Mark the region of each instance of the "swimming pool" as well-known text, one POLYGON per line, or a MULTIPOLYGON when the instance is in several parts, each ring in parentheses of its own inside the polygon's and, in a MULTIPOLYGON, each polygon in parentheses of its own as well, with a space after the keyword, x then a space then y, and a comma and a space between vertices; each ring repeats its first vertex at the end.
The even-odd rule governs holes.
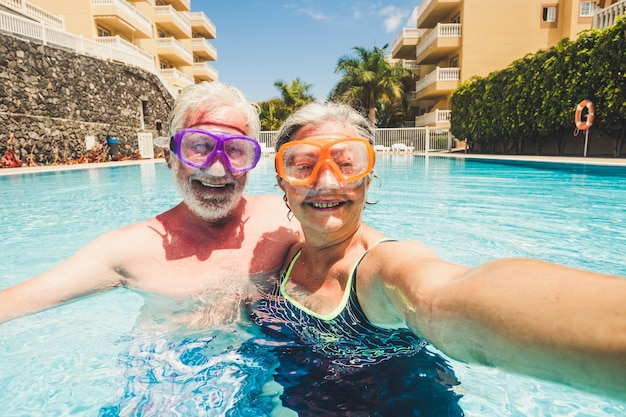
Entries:
MULTIPOLYGON (((470 265, 506 256, 534 257, 586 269, 626 276, 626 168, 552 164, 489 163, 482 161, 406 155, 379 155, 376 170, 383 186, 374 181, 367 199, 378 203, 365 208, 365 221, 394 238, 421 240, 447 260, 470 265)), ((118 364, 121 354, 128 352, 135 319, 143 299, 129 290, 119 289, 0 325, 0 408, 2 416, 61 415, 97 415, 100 409, 111 402, 126 375, 124 367, 118 364)), ((0 236, 3 243, 0 255, 0 287, 7 287, 53 267, 87 242, 103 232, 150 217, 176 204, 180 199, 165 163, 145 163, 138 165, 4 176, 0 176, 0 236)), ((460 384, 453 389, 462 396, 459 403, 467 416, 625 416, 626 404, 590 395, 562 386, 476 366, 449 361, 460 384)), ((274 185, 273 160, 265 157, 251 174, 248 193, 280 193, 274 185)), ((248 327, 233 330, 228 343, 239 343, 247 337, 248 327)), ((264 395, 275 400, 277 387, 265 387, 264 395)), ((235 373, 229 383, 241 383, 235 373)))

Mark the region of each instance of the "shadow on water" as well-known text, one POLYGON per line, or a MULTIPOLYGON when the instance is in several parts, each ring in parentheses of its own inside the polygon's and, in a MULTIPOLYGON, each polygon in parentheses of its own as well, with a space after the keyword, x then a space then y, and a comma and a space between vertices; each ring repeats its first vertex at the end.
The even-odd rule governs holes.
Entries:
POLYGON ((529 168, 548 171, 557 171, 566 172, 572 174, 579 174, 618 177, 626 178, 626 166, 617 166, 592 164, 572 163, 551 162, 539 161, 511 160, 500 159, 476 158, 467 157, 464 159, 469 162, 483 164, 491 164, 508 166, 520 168, 529 168))
POLYGON ((281 397, 283 405, 297 412, 299 416, 387 416, 391 417, 416 416, 449 417, 465 415, 459 404, 460 396, 453 391, 453 387, 460 384, 452 370, 442 357, 425 349, 411 356, 405 357, 392 357, 375 364, 365 364, 358 367, 345 367, 338 363, 301 347, 280 349, 278 355, 280 363, 275 378, 278 383, 285 388, 281 397))

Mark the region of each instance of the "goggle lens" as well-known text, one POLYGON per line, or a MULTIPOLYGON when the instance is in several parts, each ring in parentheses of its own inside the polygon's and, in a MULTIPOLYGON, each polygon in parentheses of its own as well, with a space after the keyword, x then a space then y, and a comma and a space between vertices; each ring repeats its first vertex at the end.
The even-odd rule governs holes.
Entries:
POLYGON ((260 146, 255 139, 241 135, 235 135, 231 133, 216 131, 206 131, 199 129, 183 129, 175 134, 172 138, 172 150, 183 163, 196 168, 206 168, 217 155, 222 155, 228 169, 234 172, 243 172, 248 171, 255 167, 260 158, 261 152, 260 146))
POLYGON ((339 138, 333 139, 300 140, 283 144, 276 156, 278 175, 286 181, 294 185, 312 185, 315 181, 322 166, 327 164, 332 170, 337 178, 344 182, 351 182, 359 180, 368 174, 373 168, 375 156, 372 146, 365 138, 339 138))

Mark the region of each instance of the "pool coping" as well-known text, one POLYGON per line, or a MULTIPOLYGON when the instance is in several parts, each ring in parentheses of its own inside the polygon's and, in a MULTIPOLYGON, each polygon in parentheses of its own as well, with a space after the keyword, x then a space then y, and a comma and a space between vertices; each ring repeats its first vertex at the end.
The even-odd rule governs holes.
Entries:
POLYGON ((32 167, 4 168, 0 168, 0 176, 18 175, 25 174, 47 172, 64 171, 84 169, 94 169, 116 167, 121 166, 150 164, 161 163, 165 163, 165 158, 157 158, 153 159, 130 160, 122 161, 118 161, 77 164, 40 166, 32 167))
MULTIPOLYGON (((578 157, 556 156, 509 155, 478 154, 455 152, 451 153, 447 152, 432 152, 430 153, 415 153, 406 155, 415 155, 433 157, 443 157, 461 159, 474 159, 533 162, 554 163, 582 164, 608 166, 621 166, 626 167, 626 158, 621 158, 578 157)), ((164 158, 134 160, 79 164, 10 168, 0 168, 0 176, 18 175, 34 173, 86 169, 108 168, 118 166, 163 163, 166 163, 164 158)))
POLYGON ((590 165, 617 166, 621 166, 626 167, 626 158, 621 157, 617 158, 613 157, 580 157, 558 156, 545 156, 523 155, 503 155, 463 153, 451 153, 444 152, 440 153, 428 153, 427 156, 437 156, 461 159, 473 159, 496 160, 509 161, 532 162, 555 163, 577 164, 590 165))

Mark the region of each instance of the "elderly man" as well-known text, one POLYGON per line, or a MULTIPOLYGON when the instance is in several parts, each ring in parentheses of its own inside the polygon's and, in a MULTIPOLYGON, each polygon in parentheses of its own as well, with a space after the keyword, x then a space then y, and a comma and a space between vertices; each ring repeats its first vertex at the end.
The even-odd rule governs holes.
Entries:
POLYGON ((243 194, 247 179, 247 172, 255 166, 260 156, 260 147, 257 141, 260 125, 257 108, 238 90, 222 83, 201 83, 186 88, 177 99, 170 118, 168 162, 183 198, 182 202, 173 208, 148 220, 106 233, 88 244, 59 266, 34 278, 0 292, 0 322, 55 306, 79 297, 122 286, 137 290, 144 296, 145 306, 140 323, 142 327, 163 326, 202 328, 209 325, 237 320, 245 302, 256 295, 262 278, 278 270, 289 247, 298 240, 299 232, 287 219, 286 211, 279 196, 252 196, 243 194))

